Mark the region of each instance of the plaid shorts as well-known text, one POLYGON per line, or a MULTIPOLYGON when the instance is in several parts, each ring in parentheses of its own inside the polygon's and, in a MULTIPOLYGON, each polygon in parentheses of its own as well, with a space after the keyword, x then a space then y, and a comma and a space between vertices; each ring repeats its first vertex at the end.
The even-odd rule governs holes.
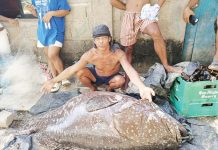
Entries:
POLYGON ((125 46, 129 46, 135 44, 137 40, 137 35, 139 31, 143 32, 148 25, 154 22, 156 22, 156 20, 151 20, 143 19, 145 20, 140 19, 140 13, 128 12, 126 11, 124 14, 122 23, 121 27, 120 40, 122 45, 125 46))

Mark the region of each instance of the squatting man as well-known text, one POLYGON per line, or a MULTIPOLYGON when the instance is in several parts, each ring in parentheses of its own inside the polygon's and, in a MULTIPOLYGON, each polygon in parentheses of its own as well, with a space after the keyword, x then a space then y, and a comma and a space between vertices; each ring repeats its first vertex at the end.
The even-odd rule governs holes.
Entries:
POLYGON ((111 43, 112 38, 109 29, 106 25, 97 25, 93 30, 94 47, 82 55, 79 61, 75 64, 67 68, 61 73, 56 77, 44 83, 41 89, 41 91, 45 92, 49 92, 54 84, 63 80, 64 79, 69 79, 72 75, 76 75, 79 79, 82 84, 88 87, 93 91, 96 91, 98 86, 102 84, 108 85, 107 90, 110 91, 119 88, 123 86, 125 82, 125 78, 119 73, 120 67, 122 66, 125 72, 129 77, 133 84, 137 86, 139 90, 141 98, 146 100, 152 101, 151 97, 155 95, 154 91, 150 88, 145 86, 140 79, 138 74, 136 71, 128 61, 125 52, 115 46, 114 47, 111 43), (87 67, 87 64, 92 64, 94 67, 87 67))

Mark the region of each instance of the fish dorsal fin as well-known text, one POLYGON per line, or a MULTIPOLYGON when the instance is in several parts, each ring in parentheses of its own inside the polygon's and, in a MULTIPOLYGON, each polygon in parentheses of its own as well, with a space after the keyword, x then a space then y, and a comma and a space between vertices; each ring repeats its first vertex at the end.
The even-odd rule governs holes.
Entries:
POLYGON ((88 112, 91 112, 106 108, 111 106, 119 102, 119 99, 122 99, 122 96, 119 97, 121 98, 116 98, 116 96, 104 95, 98 95, 93 97, 87 102, 87 106, 86 108, 88 112))

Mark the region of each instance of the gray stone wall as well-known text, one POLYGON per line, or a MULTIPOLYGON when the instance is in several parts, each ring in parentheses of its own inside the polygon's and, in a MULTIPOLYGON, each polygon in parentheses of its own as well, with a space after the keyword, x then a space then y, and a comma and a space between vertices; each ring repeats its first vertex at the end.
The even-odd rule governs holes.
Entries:
MULTIPOLYGON (((114 38, 119 41, 120 26, 122 19, 123 11, 111 7, 109 0, 69 0, 69 3, 72 8, 72 10, 66 18, 66 29, 64 46, 61 54, 66 64, 71 65, 75 59, 77 61, 82 54, 93 46, 91 34, 94 26, 101 23, 107 24, 109 26, 114 38)), ((172 54, 176 53, 181 52, 182 46, 185 30, 185 23, 182 18, 182 13, 185 6, 188 0, 167 0, 161 9, 158 23, 163 36, 166 41, 168 50, 169 60, 172 63, 178 62, 180 58, 175 58, 172 54)), ((15 27, 11 25, 4 23, 4 24, 8 30, 12 46, 12 50, 15 52, 19 49, 28 49, 29 51, 33 50, 37 56, 41 56, 45 61, 42 50, 36 48, 36 39, 37 19, 19 19, 19 26, 15 27)), ((141 58, 140 54, 145 55, 145 61, 141 61, 141 59, 137 59, 144 63, 152 64, 158 60, 154 51, 152 41, 150 37, 148 36, 139 35, 139 40, 135 47, 134 58, 141 58), (150 57, 155 57, 155 59, 151 59, 150 57)), ((154 3, 158 0, 152 0, 152 3, 154 3)), ((140 63, 141 62, 133 61, 136 63, 140 63)))

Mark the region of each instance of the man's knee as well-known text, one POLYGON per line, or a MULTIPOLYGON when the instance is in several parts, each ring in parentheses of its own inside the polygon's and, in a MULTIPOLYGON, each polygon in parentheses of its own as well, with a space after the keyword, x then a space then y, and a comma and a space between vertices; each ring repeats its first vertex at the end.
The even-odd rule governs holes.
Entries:
POLYGON ((52 46, 47 48, 49 49, 47 50, 48 52, 48 58, 52 60, 54 60, 60 58, 59 53, 60 53, 60 49, 61 48, 52 46))
POLYGON ((119 80, 120 85, 123 85, 125 82, 125 78, 123 77, 122 76, 119 80))
POLYGON ((83 75, 84 77, 85 71, 85 69, 83 69, 76 72, 77 79, 78 77, 80 79, 83 75))
POLYGON ((125 82, 125 78, 123 76, 119 75, 120 76, 115 76, 111 82, 110 81, 110 85, 112 83, 117 85, 118 86, 122 86, 125 82))
POLYGON ((76 76, 79 80, 81 83, 87 82, 87 78, 88 79, 85 75, 85 71, 83 70, 79 70, 81 71, 76 72, 76 76))
POLYGON ((51 60, 55 60, 58 56, 59 58, 59 55, 55 53, 48 53, 48 58, 51 60))
POLYGON ((145 34, 149 34, 152 38, 153 39, 162 39, 162 36, 158 26, 156 23, 153 23, 149 25, 143 33, 145 34))
POLYGON ((90 79, 84 76, 80 76, 82 77, 78 78, 79 80, 82 84, 87 83, 87 81, 92 81, 90 79))
POLYGON ((159 30, 152 30, 150 33, 150 35, 154 41, 155 40, 162 39, 162 36, 159 30))

